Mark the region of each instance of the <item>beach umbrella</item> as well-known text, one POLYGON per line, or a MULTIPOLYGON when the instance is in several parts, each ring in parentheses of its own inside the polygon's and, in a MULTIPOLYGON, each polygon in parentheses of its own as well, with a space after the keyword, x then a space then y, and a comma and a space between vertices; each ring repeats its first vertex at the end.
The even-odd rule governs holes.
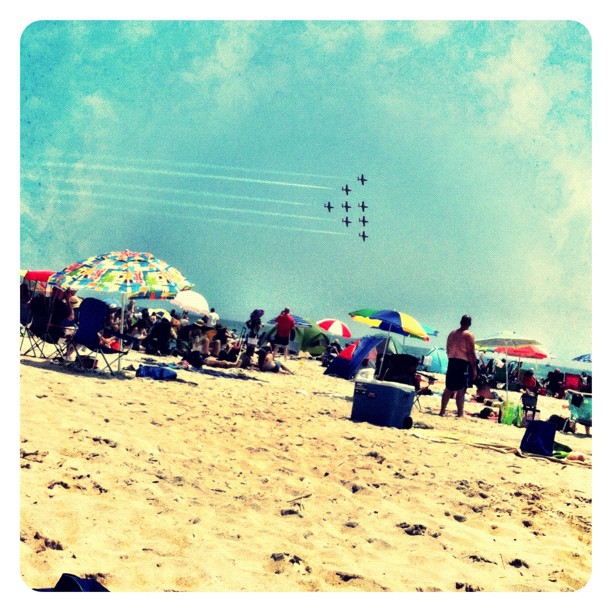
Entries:
POLYGON ((592 363, 592 355, 590 354, 583 354, 572 359, 572 361, 575 361, 588 363, 592 363))
POLYGON ((320 327, 329 333, 334 335, 341 336, 345 338, 350 338, 352 334, 346 324, 341 321, 337 319, 323 319, 315 323, 320 327))
POLYGON ((383 354, 386 352, 391 332, 404 336, 414 337, 425 341, 429 341, 429 337, 419 322, 408 314, 396 310, 380 309, 361 309, 355 311, 349 312, 349 316, 354 320, 380 330, 388 332, 386 345, 383 354))
POLYGON ((508 347, 500 346, 495 348, 493 352, 507 354, 508 356, 532 359, 544 359, 548 357, 548 353, 542 349, 530 344, 530 345, 508 347))
POLYGON ((174 297, 180 292, 194 287, 177 269, 149 253, 125 250, 104 253, 72 264, 49 277, 48 284, 63 289, 72 289, 76 291, 86 289, 107 293, 119 292, 122 298, 121 319, 121 332, 123 332, 125 305, 127 299, 169 299, 174 297))
MULTIPOLYGON (((495 352, 504 352, 508 357, 510 349, 528 346, 541 346, 540 342, 532 338, 519 335, 511 331, 503 331, 495 335, 475 341, 476 348, 480 350, 488 350, 495 351, 496 348, 500 348, 503 350, 495 352)), ((506 381, 506 406, 508 406, 509 397, 508 384, 508 366, 505 367, 506 381)), ((501 423, 501 409, 499 412, 499 419, 501 423)))
POLYGON ((39 287, 43 291, 48 295, 51 291, 51 284, 48 283, 49 277, 55 273, 54 271, 44 270, 20 270, 20 278, 21 282, 27 281, 30 287, 35 291, 37 291, 39 287))
POLYGON ((416 319, 405 313, 394 310, 380 309, 361 309, 349 313, 352 319, 365 324, 371 327, 405 336, 409 336, 419 338, 425 341, 429 341, 429 336, 423 327, 416 319))
POLYGON ((170 302, 173 305, 183 310, 194 314, 205 315, 209 314, 209 306, 207 300, 199 293, 192 290, 186 290, 178 293, 170 302))
MULTIPOLYGON (((294 320, 296 326, 309 327, 313 326, 311 322, 297 315, 290 313, 290 315, 294 320)), ((275 318, 268 320, 268 324, 275 325, 276 325, 276 318, 275 318)))

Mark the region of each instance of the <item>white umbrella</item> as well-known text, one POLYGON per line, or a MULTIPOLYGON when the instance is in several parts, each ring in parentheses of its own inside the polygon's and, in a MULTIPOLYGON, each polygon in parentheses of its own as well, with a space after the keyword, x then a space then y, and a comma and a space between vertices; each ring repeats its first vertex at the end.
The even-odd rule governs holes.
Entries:
POLYGON ((169 302, 173 305, 181 309, 195 314, 204 315, 209 314, 209 306, 207 300, 199 293, 192 290, 187 290, 179 293, 169 302))

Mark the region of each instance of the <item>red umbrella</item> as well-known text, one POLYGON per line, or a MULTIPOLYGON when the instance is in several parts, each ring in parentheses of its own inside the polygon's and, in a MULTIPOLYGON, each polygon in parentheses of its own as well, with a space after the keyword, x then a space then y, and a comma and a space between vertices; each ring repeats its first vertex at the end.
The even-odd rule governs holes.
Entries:
POLYGON ((532 359, 544 359, 548 357, 548 355, 541 347, 537 347, 533 345, 524 345, 515 347, 511 346, 507 347, 501 346, 495 348, 494 352, 507 354, 508 356, 532 359))
POLYGON ((317 321, 317 325, 326 331, 332 334, 346 338, 350 338, 352 334, 347 326, 341 321, 337 319, 322 319, 324 320, 317 321))

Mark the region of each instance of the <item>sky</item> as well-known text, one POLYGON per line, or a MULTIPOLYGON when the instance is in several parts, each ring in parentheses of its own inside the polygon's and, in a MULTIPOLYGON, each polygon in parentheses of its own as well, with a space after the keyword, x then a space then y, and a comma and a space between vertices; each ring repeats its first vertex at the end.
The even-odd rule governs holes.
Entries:
POLYGON ((308 319, 340 318, 359 336, 371 332, 366 326, 351 321, 348 312, 365 307, 401 310, 440 332, 431 344, 440 346, 465 312, 471 315, 476 339, 507 330, 536 339, 563 360, 591 351, 592 319, 592 43, 589 29, 577 20, 375 20, 68 20, 34 20, 24 26, 20 42, 20 161, 19 262, 22 269, 59 269, 95 254, 125 249, 149 252, 179 269, 222 317, 245 320, 253 309, 262 307, 271 319, 285 306, 308 319))

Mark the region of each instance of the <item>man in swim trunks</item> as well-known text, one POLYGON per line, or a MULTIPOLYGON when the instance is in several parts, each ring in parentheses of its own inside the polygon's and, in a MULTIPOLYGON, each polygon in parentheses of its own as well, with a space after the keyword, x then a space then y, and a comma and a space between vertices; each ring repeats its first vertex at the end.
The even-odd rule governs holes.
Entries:
POLYGON ((464 315, 461 319, 459 328, 451 332, 447 339, 446 351, 448 358, 448 367, 446 375, 446 387, 442 395, 440 416, 445 416, 448 402, 454 392, 457 408, 457 417, 463 417, 464 411, 464 402, 466 389, 471 386, 473 381, 477 379, 477 360, 475 350, 475 342, 474 335, 468 331, 471 325, 471 319, 470 315, 464 315))

